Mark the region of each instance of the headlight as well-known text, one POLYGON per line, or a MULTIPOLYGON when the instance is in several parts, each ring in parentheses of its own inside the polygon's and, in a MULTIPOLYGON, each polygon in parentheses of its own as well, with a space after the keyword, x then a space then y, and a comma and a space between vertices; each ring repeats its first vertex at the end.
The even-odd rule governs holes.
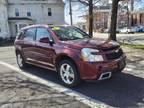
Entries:
POLYGON ((91 53, 96 53, 100 51, 96 49, 87 48, 83 48, 81 51, 82 59, 85 61, 92 62, 103 61, 103 59, 102 55, 93 54, 91 53))

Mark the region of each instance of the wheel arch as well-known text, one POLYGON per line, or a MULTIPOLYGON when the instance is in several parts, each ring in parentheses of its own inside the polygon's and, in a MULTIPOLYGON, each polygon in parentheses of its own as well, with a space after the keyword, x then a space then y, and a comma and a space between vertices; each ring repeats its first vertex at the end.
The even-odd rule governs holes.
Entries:
POLYGON ((72 62, 75 66, 78 72, 79 72, 78 67, 75 60, 71 57, 67 55, 63 54, 61 55, 60 55, 56 58, 55 62, 56 70, 58 67, 58 63, 59 65, 60 61, 64 60, 68 60, 72 62))
POLYGON ((15 49, 15 54, 18 55, 16 54, 20 53, 25 61, 26 61, 26 59, 23 52, 19 49, 15 49))
POLYGON ((15 49, 15 54, 18 55, 16 54, 21 53, 19 49, 15 49))

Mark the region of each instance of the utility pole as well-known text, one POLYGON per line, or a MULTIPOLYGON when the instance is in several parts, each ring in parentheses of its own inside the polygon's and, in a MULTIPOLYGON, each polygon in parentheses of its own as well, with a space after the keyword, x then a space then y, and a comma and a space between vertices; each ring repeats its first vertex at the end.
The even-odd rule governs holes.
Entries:
POLYGON ((72 15, 73 17, 72 12, 72 6, 71 2, 73 1, 69 0, 69 5, 70 11, 69 9, 70 13, 69 11, 70 17, 70 21, 72 26, 73 24, 73 20, 72 15))

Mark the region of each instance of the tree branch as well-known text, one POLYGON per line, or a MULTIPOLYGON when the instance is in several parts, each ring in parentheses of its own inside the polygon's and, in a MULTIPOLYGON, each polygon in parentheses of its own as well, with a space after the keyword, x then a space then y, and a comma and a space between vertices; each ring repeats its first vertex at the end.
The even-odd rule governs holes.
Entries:
POLYGON ((100 0, 98 0, 94 2, 93 5, 97 4, 99 1, 102 1, 100 0))
POLYGON ((79 0, 77 1, 87 6, 89 5, 89 0, 79 0))

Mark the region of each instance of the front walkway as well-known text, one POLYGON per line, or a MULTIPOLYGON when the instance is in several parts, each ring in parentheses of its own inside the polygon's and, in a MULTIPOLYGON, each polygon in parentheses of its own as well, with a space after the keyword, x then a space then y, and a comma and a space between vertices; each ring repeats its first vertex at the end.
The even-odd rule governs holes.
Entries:
POLYGON ((56 91, 49 87, 36 82, 8 68, 1 65, 0 66, 0 108, 88 108, 88 106, 74 99, 74 97, 71 97, 57 91, 56 91))

